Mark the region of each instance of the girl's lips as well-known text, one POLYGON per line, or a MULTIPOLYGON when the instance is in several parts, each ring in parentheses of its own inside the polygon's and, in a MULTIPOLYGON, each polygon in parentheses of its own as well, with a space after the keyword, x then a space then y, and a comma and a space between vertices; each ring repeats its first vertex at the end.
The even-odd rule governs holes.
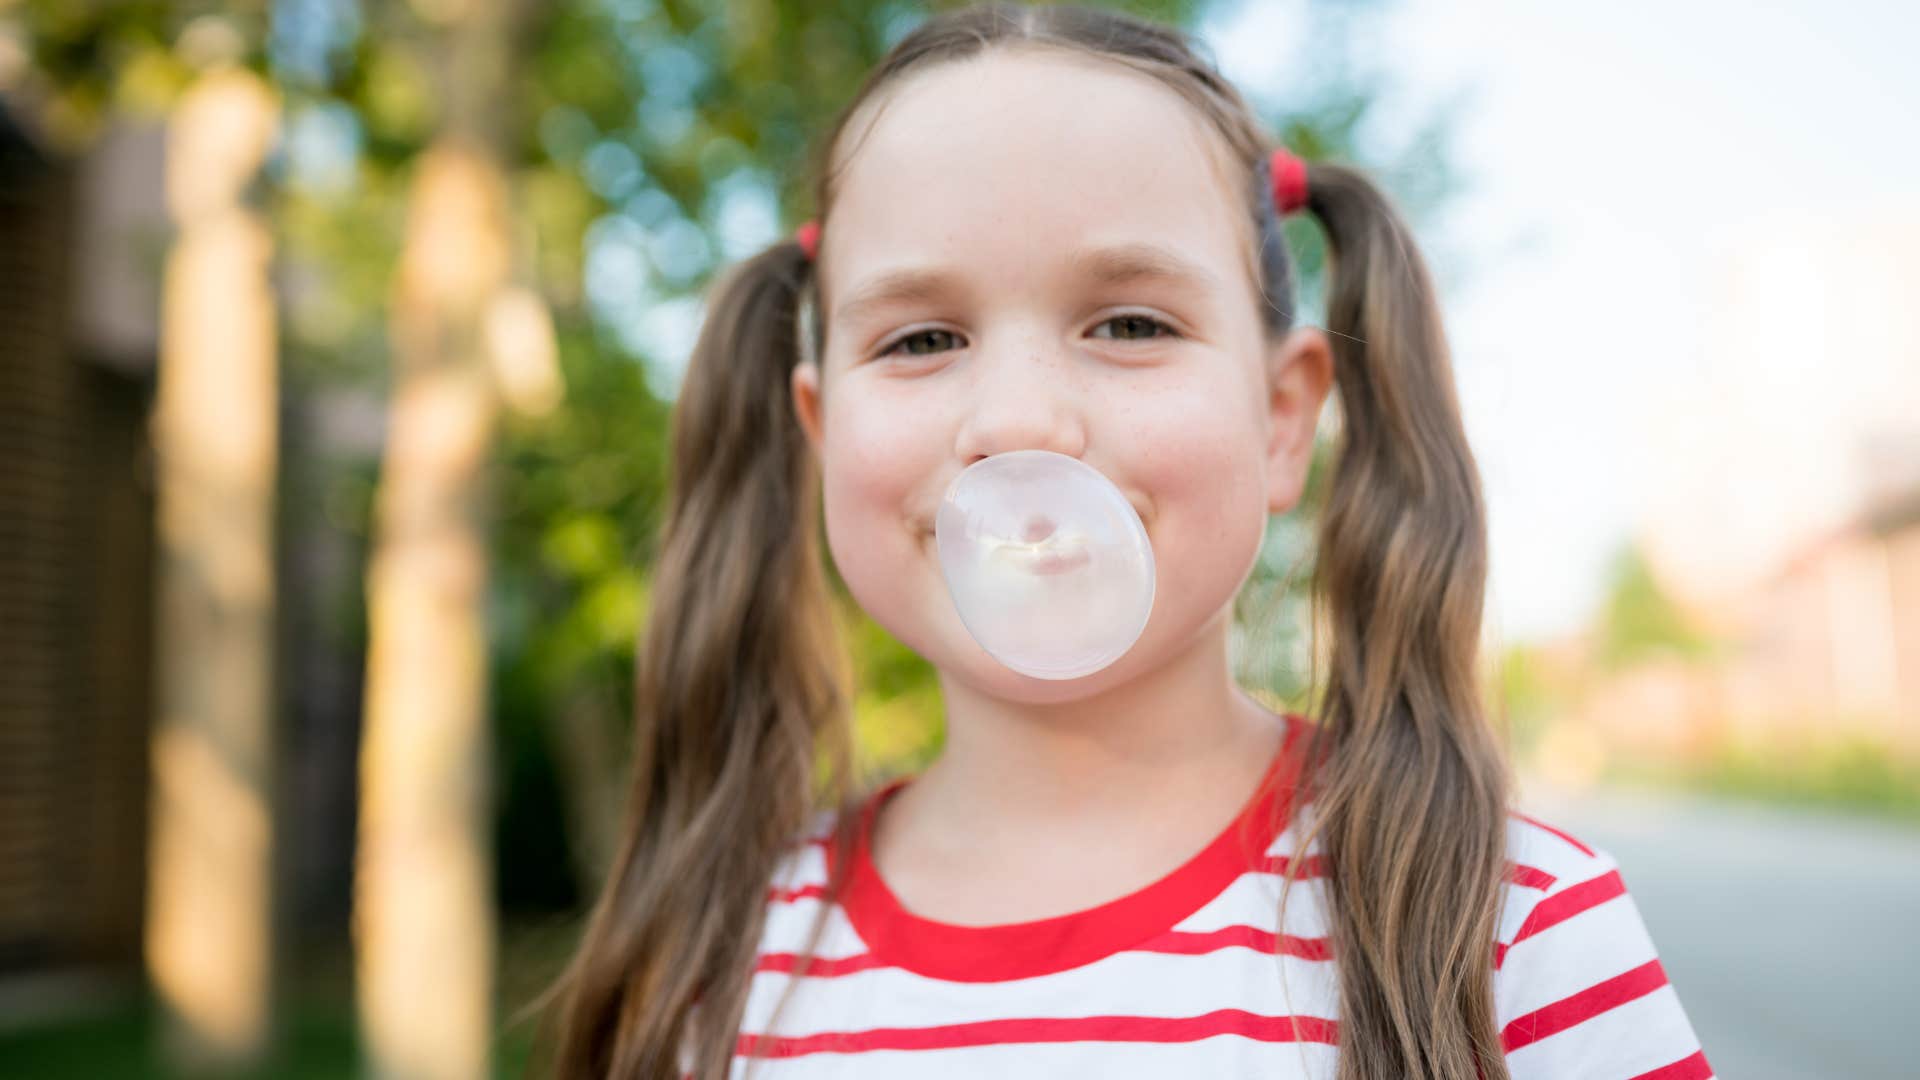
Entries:
POLYGON ((1034 575, 1058 575, 1081 568, 1091 563, 1091 554, 1083 539, 1068 538, 1039 544, 1014 541, 1001 541, 994 545, 992 556, 1012 568, 1034 575))
POLYGON ((1035 574, 1049 575, 1065 573, 1089 564, 1091 558, 1090 553, 1083 548, 1063 552, 1042 554, 1028 564, 1028 569, 1035 574))

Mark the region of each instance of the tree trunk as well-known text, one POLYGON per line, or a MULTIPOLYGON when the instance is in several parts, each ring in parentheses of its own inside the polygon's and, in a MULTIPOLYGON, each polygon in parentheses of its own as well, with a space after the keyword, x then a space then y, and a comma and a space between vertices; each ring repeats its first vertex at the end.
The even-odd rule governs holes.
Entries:
POLYGON ((486 352, 488 314, 507 286, 511 261, 506 187, 493 126, 505 112, 507 35, 498 4, 446 6, 437 59, 446 118, 436 142, 418 160, 409 195, 408 224, 391 303, 390 334, 395 372, 382 481, 376 500, 376 537, 368 572, 370 644, 361 765, 361 808, 354 919, 359 1014, 368 1069, 377 1077, 472 1079, 489 1074, 496 933, 493 897, 491 770, 486 703, 487 645, 483 616, 487 576, 484 475, 500 400, 486 352))
POLYGON ((152 421, 157 491, 157 703, 151 747, 153 778, 145 948, 153 983, 168 1010, 168 1050, 185 1069, 257 1062, 268 1041, 272 979, 271 795, 273 596, 272 516, 277 454, 277 379, 270 232, 243 198, 270 145, 279 107, 268 87, 253 74, 231 69, 203 74, 179 101, 170 120, 166 168, 167 198, 178 232, 165 267, 157 396, 152 421))
POLYGON ((627 780, 627 749, 615 735, 617 710, 612 694, 595 685, 578 691, 561 703, 547 728, 549 747, 561 776, 573 875, 582 896, 591 897, 599 892, 618 852, 627 780))

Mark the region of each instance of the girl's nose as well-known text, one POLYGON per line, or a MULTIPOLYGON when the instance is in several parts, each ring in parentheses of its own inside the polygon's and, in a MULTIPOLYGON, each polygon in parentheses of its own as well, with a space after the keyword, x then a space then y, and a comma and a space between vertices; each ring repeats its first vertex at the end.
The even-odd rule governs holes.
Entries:
POLYGON ((1086 451, 1086 434, 1081 412, 1069 387, 1061 385, 1061 372, 1045 358, 1030 355, 1004 364, 983 367, 974 384, 959 393, 970 394, 970 400, 962 404, 963 418, 956 439, 955 451, 964 466, 990 455, 1028 449, 1043 449, 1079 458, 1086 451))

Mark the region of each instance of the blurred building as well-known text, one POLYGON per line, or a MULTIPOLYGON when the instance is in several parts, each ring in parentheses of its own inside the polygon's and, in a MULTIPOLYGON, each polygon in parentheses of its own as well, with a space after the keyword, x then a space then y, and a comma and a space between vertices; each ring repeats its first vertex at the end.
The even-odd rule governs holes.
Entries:
POLYGON ((1730 612, 1741 646, 1727 664, 1724 708, 1733 721, 1758 726, 1805 723, 1873 738, 1920 753, 1920 484, 1873 501, 1852 519, 1805 544, 1772 573, 1739 594, 1730 612))
POLYGON ((1772 221, 1726 245, 1712 308, 1704 313, 1705 347, 1695 366, 1677 366, 1670 383, 1646 388, 1657 409, 1647 434, 1657 465, 1645 477, 1647 516, 1640 540, 1666 590, 1731 649, 1709 672, 1673 664, 1665 677, 1673 722, 1729 724, 1758 736, 1785 728, 1870 736, 1920 752, 1920 302, 1920 199, 1912 203, 1772 221))
POLYGON ((46 1004, 54 985, 77 975, 130 979, 139 973, 144 888, 153 530, 146 423, 157 344, 155 277, 137 255, 147 251, 156 266, 164 228, 157 129, 118 129, 78 162, 49 155, 0 105, 0 801, 0 990, 13 1006, 46 1004))

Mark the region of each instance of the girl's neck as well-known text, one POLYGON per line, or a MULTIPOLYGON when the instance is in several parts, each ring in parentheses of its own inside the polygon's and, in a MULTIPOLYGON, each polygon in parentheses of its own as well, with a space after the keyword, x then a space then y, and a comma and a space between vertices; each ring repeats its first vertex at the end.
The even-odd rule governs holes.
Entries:
POLYGON ((1107 820, 1119 825, 1168 807, 1218 798, 1231 807, 1252 790, 1279 747, 1284 727, 1279 718, 1253 700, 1232 678, 1226 643, 1231 611, 1224 611, 1198 633, 1189 646, 1159 668, 1091 697, 1063 704, 1035 705, 994 698, 941 674, 947 713, 947 740, 941 756, 913 782, 918 818, 965 822, 969 828, 1016 828, 1022 825, 1107 820))

